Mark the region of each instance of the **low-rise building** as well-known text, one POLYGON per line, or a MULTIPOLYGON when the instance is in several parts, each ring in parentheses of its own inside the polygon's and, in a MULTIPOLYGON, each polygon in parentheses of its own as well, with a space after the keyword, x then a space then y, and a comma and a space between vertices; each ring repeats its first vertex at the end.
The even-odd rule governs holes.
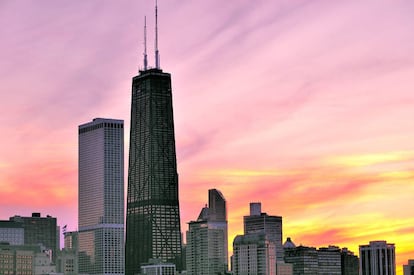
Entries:
POLYGON ((408 264, 407 265, 403 265, 403 275, 414 275, 414 261, 413 259, 409 259, 411 260, 408 260, 408 264))
POLYGON ((44 246, 40 245, 12 245, 4 243, 0 243, 0 274, 5 275, 23 274, 26 275, 41 275, 55 273, 56 271, 56 266, 52 262, 50 253, 46 250, 44 246))

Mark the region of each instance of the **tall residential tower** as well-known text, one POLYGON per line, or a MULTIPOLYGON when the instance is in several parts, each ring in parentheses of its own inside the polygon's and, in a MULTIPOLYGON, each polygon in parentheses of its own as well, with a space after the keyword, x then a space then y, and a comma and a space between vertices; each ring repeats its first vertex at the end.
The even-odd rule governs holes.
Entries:
POLYGON ((124 141, 123 120, 97 118, 90 122, 79 126, 79 193, 78 197, 79 203, 78 223, 79 231, 78 235, 79 251, 79 273, 98 274, 124 274, 124 155, 124 141))
POLYGON ((146 68, 146 49, 144 55, 144 69, 132 80, 132 96, 128 181, 126 230, 126 275, 133 275, 140 272, 140 265, 147 263, 152 259, 157 259, 176 264, 177 268, 181 269, 181 252, 182 248, 181 237, 178 191, 178 180, 175 143, 172 99, 171 76, 160 69, 156 29, 156 44, 155 48, 156 58, 155 68, 146 68))

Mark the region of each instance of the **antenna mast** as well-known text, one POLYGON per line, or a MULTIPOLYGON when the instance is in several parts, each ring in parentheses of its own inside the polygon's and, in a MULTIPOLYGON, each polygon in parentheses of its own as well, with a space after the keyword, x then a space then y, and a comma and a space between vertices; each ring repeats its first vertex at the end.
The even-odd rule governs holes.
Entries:
POLYGON ((155 67, 158 69, 160 69, 160 63, 158 47, 158 27, 157 20, 158 22, 157 7, 157 0, 156 0, 155 11, 155 67))
POLYGON ((147 41, 146 24, 146 15, 144 18, 144 71, 147 70, 148 65, 147 54, 147 41))

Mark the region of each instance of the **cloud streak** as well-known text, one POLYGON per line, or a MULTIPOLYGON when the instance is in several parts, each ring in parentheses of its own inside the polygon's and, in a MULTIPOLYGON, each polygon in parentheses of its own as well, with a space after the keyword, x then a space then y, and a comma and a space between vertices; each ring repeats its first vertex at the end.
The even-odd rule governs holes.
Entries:
MULTIPOLYGON (((242 232, 242 216, 248 214, 248 202, 260 200, 266 213, 284 216, 284 232, 301 244, 319 246, 333 244, 347 246, 357 253, 358 245, 374 239, 384 239, 397 245, 397 263, 404 263, 413 250, 406 245, 413 242, 408 209, 412 209, 414 132, 413 60, 414 40, 411 33, 414 5, 406 1, 387 2, 370 0, 362 2, 293 1, 224 3, 217 1, 170 1, 159 3, 161 67, 172 74, 173 96, 183 232, 187 222, 196 218, 207 199, 207 188, 219 188, 228 200, 229 211, 230 244, 234 235, 242 232)), ((58 216, 60 222, 76 229, 77 179, 77 126, 96 117, 124 118, 127 145, 130 111, 131 79, 142 65, 143 17, 148 16, 148 45, 152 45, 154 20, 152 1, 94 1, 82 2, 45 0, 1 2, 0 17, 2 43, 0 47, 0 128, 0 198, 2 219, 36 209, 58 216)), ((150 64, 154 62, 149 46, 150 64)))

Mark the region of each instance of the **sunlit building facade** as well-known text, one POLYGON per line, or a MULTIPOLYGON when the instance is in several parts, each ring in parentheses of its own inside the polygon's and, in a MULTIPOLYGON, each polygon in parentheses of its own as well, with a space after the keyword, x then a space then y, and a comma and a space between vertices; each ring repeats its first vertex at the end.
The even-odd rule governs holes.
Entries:
POLYGON ((124 146, 124 128, 122 120, 97 118, 90 122, 79 126, 79 186, 78 241, 79 273, 98 274, 124 274, 124 146))

